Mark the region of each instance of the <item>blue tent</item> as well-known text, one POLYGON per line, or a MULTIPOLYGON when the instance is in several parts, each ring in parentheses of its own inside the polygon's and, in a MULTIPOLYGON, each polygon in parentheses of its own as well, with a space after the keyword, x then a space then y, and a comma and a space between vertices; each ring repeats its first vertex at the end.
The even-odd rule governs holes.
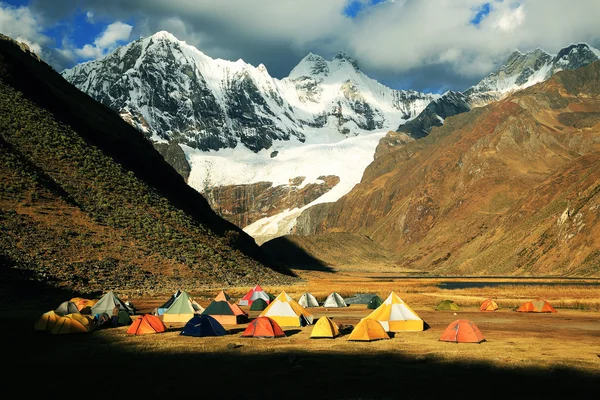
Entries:
POLYGON ((220 323, 212 316, 205 314, 196 314, 188 321, 180 333, 182 335, 201 337, 210 336, 221 336, 226 335, 226 331, 220 323))

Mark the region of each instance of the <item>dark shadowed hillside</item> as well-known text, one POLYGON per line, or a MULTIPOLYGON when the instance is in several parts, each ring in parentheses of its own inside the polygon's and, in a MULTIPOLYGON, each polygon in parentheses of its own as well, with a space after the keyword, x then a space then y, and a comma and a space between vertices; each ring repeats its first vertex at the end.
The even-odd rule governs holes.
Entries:
POLYGON ((265 266, 262 252, 255 242, 239 228, 217 216, 202 196, 190 187, 139 132, 126 123, 115 113, 72 86, 50 67, 39 60, 22 45, 0 35, 0 257, 2 268, 22 269, 34 280, 73 290, 88 291, 114 289, 142 292, 171 291, 180 286, 189 289, 214 284, 224 285, 286 282, 292 278, 280 274, 265 266))
POLYGON ((395 254, 394 258, 404 267, 446 274, 478 274, 599 276, 600 269, 600 61, 579 69, 560 72, 550 79, 498 102, 447 119, 442 127, 434 128, 429 136, 418 140, 394 141, 394 146, 385 146, 365 172, 362 181, 350 193, 331 205, 307 210, 300 219, 305 224, 297 229, 304 234, 322 234, 343 231, 366 236, 395 254))

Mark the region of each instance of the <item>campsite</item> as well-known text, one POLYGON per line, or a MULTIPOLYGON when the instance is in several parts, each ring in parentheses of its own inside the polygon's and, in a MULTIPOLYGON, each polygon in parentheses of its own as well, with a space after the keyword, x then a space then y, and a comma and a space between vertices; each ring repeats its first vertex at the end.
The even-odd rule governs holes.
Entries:
MULTIPOLYGON (((304 309, 313 316, 311 326, 282 326, 285 336, 269 338, 242 337, 250 322, 224 326, 226 334, 203 337, 182 335, 185 322, 165 322, 165 332, 141 335, 127 334, 129 326, 111 327, 84 334, 56 335, 36 331, 31 327, 48 304, 62 304, 55 298, 65 292, 30 300, 11 312, 12 330, 5 332, 22 353, 12 366, 17 372, 34 365, 47 382, 59 382, 68 376, 70 388, 93 388, 102 370, 121 375, 128 394, 135 386, 140 393, 161 396, 193 392, 193 382, 201 382, 201 388, 209 393, 226 390, 225 398, 263 397, 251 391, 267 389, 266 398, 280 397, 276 393, 286 393, 285 398, 305 398, 307 391, 317 398, 395 398, 399 385, 411 385, 403 390, 413 398, 440 398, 448 388, 469 390, 474 393, 488 391, 490 385, 502 384, 496 392, 485 394, 487 399, 510 395, 519 399, 535 389, 534 398, 552 398, 559 394, 588 396, 600 380, 600 295, 594 286, 581 285, 529 286, 506 286, 451 290, 439 289, 439 279, 370 279, 368 275, 307 272, 304 284, 287 287, 262 287, 266 293, 277 296, 282 292, 297 300, 305 293, 311 293, 321 304, 304 309), (366 304, 350 304, 345 307, 324 307, 323 303, 332 291, 349 298, 358 293, 375 293, 385 301, 392 291, 424 321, 425 330, 390 332, 389 338, 369 341, 348 340, 353 328, 365 317, 375 311, 366 304), (445 330, 457 319, 469 321, 477 327, 485 340, 479 343, 451 343, 439 340, 445 330), (320 317, 327 317, 339 327, 339 335, 332 338, 310 336, 320 317), (544 298, 555 307, 556 313, 516 312, 518 306, 537 298, 544 298), (460 306, 460 311, 436 311, 438 303, 450 298, 460 306), (491 312, 481 311, 480 306, 490 296, 499 307, 491 312), (431 385, 432 376, 439 381, 439 385, 431 385), (299 381, 307 386, 299 390, 299 381)), ((189 294, 201 309, 207 309, 217 296, 236 305, 251 287, 192 290, 189 294)), ((170 294, 126 298, 136 309, 133 320, 152 313, 170 298, 170 294)), ((249 306, 239 306, 252 322, 265 310, 251 310, 249 306)))

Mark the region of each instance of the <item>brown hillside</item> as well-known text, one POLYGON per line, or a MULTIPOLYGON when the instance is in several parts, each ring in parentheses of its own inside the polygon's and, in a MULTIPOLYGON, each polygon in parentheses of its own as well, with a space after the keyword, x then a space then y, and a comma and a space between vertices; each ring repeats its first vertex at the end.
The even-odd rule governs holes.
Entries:
POLYGON ((2 36, 0 40, 0 267, 2 276, 13 276, 16 269, 36 281, 71 290, 86 292, 114 289, 132 292, 171 292, 177 288, 192 289, 209 285, 254 285, 256 281, 278 283, 292 280, 263 265, 264 255, 254 241, 239 228, 217 216, 203 197, 189 186, 140 133, 126 123, 115 113, 72 86, 53 70, 9 38, 2 36))
POLYGON ((449 274, 600 275, 599 195, 600 187, 600 61, 578 70, 561 72, 548 81, 517 93, 502 101, 447 119, 443 127, 435 128, 429 136, 420 140, 399 142, 398 146, 386 148, 365 171, 362 182, 336 203, 317 212, 322 218, 301 218, 311 224, 298 228, 304 233, 316 233, 344 231, 366 236, 393 252, 404 267, 449 274))

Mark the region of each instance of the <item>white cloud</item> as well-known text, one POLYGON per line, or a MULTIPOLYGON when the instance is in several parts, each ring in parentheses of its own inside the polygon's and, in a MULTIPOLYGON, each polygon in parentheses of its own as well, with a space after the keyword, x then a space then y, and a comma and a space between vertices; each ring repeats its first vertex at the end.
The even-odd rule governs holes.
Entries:
POLYGON ((92 25, 95 21, 94 19, 95 15, 94 12, 88 11, 86 14, 86 18, 87 22, 91 23, 92 25))
POLYGON ((99 49, 106 50, 114 49, 120 42, 126 41, 129 37, 132 30, 132 26, 118 21, 109 25, 105 31, 96 39, 94 43, 99 49))
POLYGON ((10 37, 18 41, 23 42, 28 45, 31 50, 40 56, 45 55, 43 50, 48 44, 52 40, 41 32, 41 25, 39 19, 31 11, 28 7, 13 7, 0 2, 0 33, 10 37))
MULTIPOLYGON (((476 81, 495 69, 516 49, 527 51, 540 47, 552 53, 571 43, 584 42, 600 47, 600 25, 597 21, 600 11, 600 0, 563 1, 565 0, 415 0, 389 1, 365 8, 353 20, 342 13, 351 0, 309 0, 297 1, 263 0, 194 1, 188 0, 105 0, 98 2, 83 0, 32 0, 40 11, 56 16, 59 11, 65 17, 78 8, 88 10, 96 20, 134 21, 135 29, 127 32, 127 26, 114 26, 90 45, 95 46, 98 54, 105 54, 115 41, 129 36, 140 37, 165 29, 211 56, 234 60, 241 58, 256 65, 263 62, 270 72, 282 78, 309 51, 328 57, 342 49, 359 61, 359 65, 370 75, 386 79, 387 84, 405 77, 414 82, 413 76, 423 73, 421 85, 442 86, 450 81, 457 82, 476 81), (490 3, 490 12, 476 27, 470 23, 482 6, 490 3)), ((94 49, 81 48, 79 53, 93 55, 94 49)))
POLYGON ((114 50, 117 46, 125 42, 129 39, 133 26, 118 21, 109 25, 104 32, 97 37, 94 41, 94 44, 86 44, 81 48, 72 50, 79 57, 86 60, 99 58, 114 50))

